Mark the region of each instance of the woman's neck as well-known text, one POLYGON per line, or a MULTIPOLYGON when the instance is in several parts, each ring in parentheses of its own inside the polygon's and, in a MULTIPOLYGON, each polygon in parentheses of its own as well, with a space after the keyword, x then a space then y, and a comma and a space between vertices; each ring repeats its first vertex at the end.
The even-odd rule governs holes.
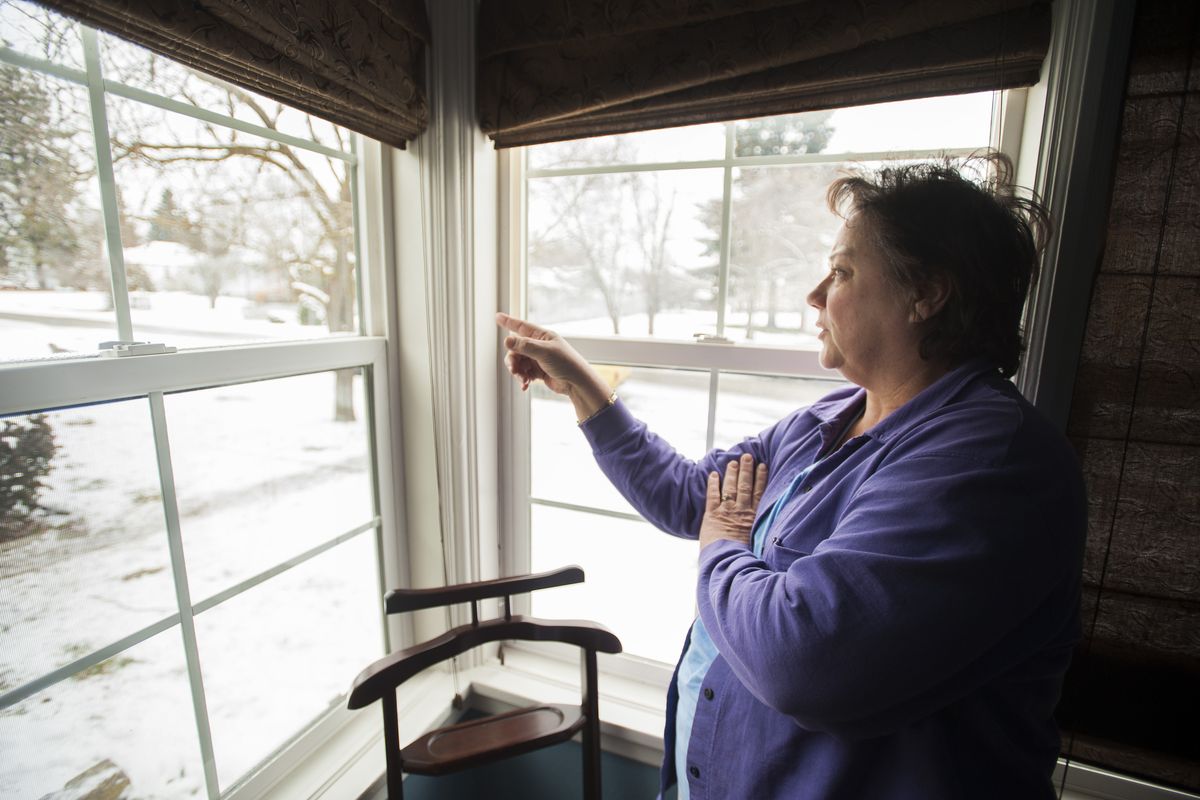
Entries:
POLYGON ((905 373, 904 377, 892 380, 882 380, 863 386, 866 391, 866 398, 864 412, 850 432, 850 436, 856 436, 874 427, 950 371, 950 366, 922 361, 919 368, 905 373))

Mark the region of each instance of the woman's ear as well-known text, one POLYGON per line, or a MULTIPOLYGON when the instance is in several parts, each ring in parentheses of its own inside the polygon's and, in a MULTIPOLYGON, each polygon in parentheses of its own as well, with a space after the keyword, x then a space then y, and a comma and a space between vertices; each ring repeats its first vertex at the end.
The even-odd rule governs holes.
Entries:
POLYGON ((914 323, 922 323, 930 319, 942 310, 949 296, 949 284, 944 280, 935 280, 925 285, 914 300, 912 310, 910 314, 910 321, 914 323))

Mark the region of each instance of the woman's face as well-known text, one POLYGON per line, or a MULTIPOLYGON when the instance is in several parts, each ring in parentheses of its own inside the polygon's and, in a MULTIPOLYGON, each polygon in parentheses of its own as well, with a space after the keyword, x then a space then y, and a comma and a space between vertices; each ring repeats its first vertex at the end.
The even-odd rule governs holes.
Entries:
POLYGON ((819 338, 822 345, 820 361, 823 367, 840 371, 851 382, 870 389, 881 377, 891 374, 902 364, 908 364, 918 351, 917 327, 912 324, 912 306, 905 296, 886 276, 884 261, 865 229, 868 223, 857 217, 852 217, 841 227, 830 254, 830 271, 808 296, 808 303, 819 311, 817 326, 822 329, 819 338))

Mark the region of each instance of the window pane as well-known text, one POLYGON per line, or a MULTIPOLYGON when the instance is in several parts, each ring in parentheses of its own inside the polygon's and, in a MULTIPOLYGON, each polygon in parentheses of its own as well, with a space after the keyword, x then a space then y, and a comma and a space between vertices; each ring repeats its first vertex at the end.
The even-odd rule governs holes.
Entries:
POLYGON ((179 346, 207 346, 274 339, 304 339, 357 331, 355 258, 349 169, 345 162, 206 123, 112 95, 107 98, 117 185, 122 194, 123 244, 135 336, 179 346))
POLYGON ((61 667, 173 614, 176 608, 148 405, 143 399, 0 420, 0 626, 4 643, 0 650, 0 692, 16 688, 46 672, 61 667))
POLYGON ((993 92, 919 99, 740 121, 735 126, 735 155, 740 156, 766 156, 820 153, 888 152, 907 150, 935 151, 962 148, 983 148, 989 145, 993 92))
MULTIPOLYGON (((631 513, 633 509, 620 495, 596 465, 590 449, 576 422, 573 407, 567 399, 550 392, 539 383, 533 387, 532 412, 532 493, 537 498, 631 513)), ((694 459, 705 453, 709 375, 705 372, 605 365, 596 365, 633 413, 682 453, 694 459)))
POLYGON ((538 145, 527 148, 529 168, 536 170, 638 163, 667 163, 718 159, 723 158, 725 147, 725 124, 715 123, 538 145))
POLYGON ((0 63, 0 77, 7 97, 0 119, 0 217, 0 359, 39 358, 66 351, 95 351, 99 342, 117 338, 111 294, 111 284, 97 184, 88 99, 85 88, 40 73, 0 63))
POLYGON ((825 206, 826 186, 838 176, 841 165, 801 165, 735 169, 732 215, 732 235, 725 335, 733 339, 817 349, 816 311, 808 305, 806 297, 826 271, 829 251, 842 221, 825 206))
POLYGON ((116 791, 104 797, 168 798, 204 798, 205 782, 180 632, 176 627, 123 652, 0 712, 0 792, 5 798, 100 797, 98 793, 87 794, 81 786, 96 785, 89 780, 103 774, 116 791))
POLYGON ((84 66, 79 24, 73 21, 24 0, 0 0, 0 40, 6 46, 26 55, 82 70, 84 66))
POLYGON ((226 789, 332 707, 341 704, 355 676, 383 653, 381 599, 373 532, 367 532, 196 617, 197 632, 220 787, 226 789))
POLYGON ((182 101, 240 120, 305 139, 314 139, 335 149, 344 150, 348 147, 347 135, 333 124, 282 104, 242 87, 235 87, 221 80, 172 61, 144 48, 100 32, 99 37, 102 71, 105 78, 173 99, 182 101))
POLYGON ((371 520, 374 515, 367 431, 360 370, 343 370, 202 390, 167 396, 166 405, 177 495, 193 599, 205 598, 371 520))
POLYGON ((621 639, 625 653, 672 664, 680 653, 686 632, 695 615, 698 542, 671 537, 644 523, 534 505, 532 512, 532 570, 538 572, 577 563, 583 567, 587 578, 583 584, 532 593, 532 614, 550 618, 592 619, 606 625, 621 639))
POLYGON ((715 431, 715 442, 718 447, 728 447, 749 436, 756 435, 797 409, 810 405, 835 389, 847 385, 843 381, 725 373, 720 374, 715 431))
POLYGON ((528 250, 529 313, 541 323, 553 325, 564 334, 647 336, 690 339, 695 333, 716 331, 716 282, 719 247, 711 231, 719 229, 722 182, 721 169, 660 171, 543 178, 529 181, 528 250))

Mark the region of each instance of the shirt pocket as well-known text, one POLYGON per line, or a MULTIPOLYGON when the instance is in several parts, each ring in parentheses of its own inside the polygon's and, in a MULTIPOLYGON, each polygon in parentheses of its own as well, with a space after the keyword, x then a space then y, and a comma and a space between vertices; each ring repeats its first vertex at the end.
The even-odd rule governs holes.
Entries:
POLYGON ((810 555, 812 550, 797 549, 781 542, 778 538, 773 537, 766 549, 764 560, 773 571, 786 571, 795 560, 810 555))

